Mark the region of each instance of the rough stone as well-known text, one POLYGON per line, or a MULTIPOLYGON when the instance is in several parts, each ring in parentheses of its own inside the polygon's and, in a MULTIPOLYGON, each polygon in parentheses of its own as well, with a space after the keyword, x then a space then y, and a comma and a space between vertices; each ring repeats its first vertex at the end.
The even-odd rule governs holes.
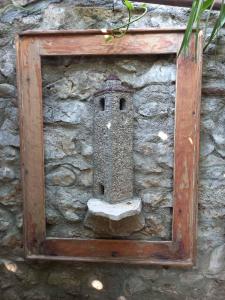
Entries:
POLYGON ((119 236, 123 237, 130 236, 132 233, 140 231, 145 225, 145 220, 142 214, 136 215, 121 219, 120 221, 115 221, 100 216, 96 216, 88 213, 85 218, 84 225, 92 230, 96 233, 99 234, 104 237, 105 236, 113 236, 117 237, 119 236))
POLYGON ((17 6, 17 5, 24 6, 25 6, 31 3, 39 1, 37 0, 12 0, 13 4, 17 6))
POLYGON ((138 78, 132 74, 133 75, 125 75, 125 77, 124 81, 130 84, 135 88, 141 88, 148 85, 151 81, 151 83, 166 82, 172 82, 176 80, 176 76, 175 78, 176 72, 175 65, 167 62, 168 61, 161 61, 159 65, 159 63, 154 64, 147 72, 143 74, 138 78))
POLYGON ((43 286, 39 288, 34 288, 34 287, 31 289, 27 291, 24 291, 23 296, 23 298, 21 299, 30 300, 28 299, 37 300, 51 300, 50 295, 46 294, 48 293, 46 289, 46 288, 43 287, 43 286))
POLYGON ((76 295, 80 290, 80 286, 81 284, 80 279, 73 275, 73 273, 69 272, 62 272, 61 270, 59 271, 51 272, 48 278, 48 284, 58 287, 56 286, 61 286, 69 293, 73 295, 76 295))
POLYGON ((17 135, 12 134, 9 132, 4 130, 0 130, 0 146, 10 146, 19 147, 19 136, 17 135))
MULTIPOLYGON (((223 271, 225 276, 225 244, 223 244, 213 249, 213 250, 211 254, 208 269, 208 274, 211 275, 215 275, 223 271)), ((225 281, 225 277, 224 275, 224 279, 225 281)))
POLYGON ((149 102, 151 103, 146 103, 140 106, 139 110, 139 114, 145 117, 153 117, 167 115, 169 112, 169 108, 164 105, 162 106, 160 106, 158 102, 149 102))
POLYGON ((2 73, 2 75, 8 78, 10 77, 14 77, 15 67, 15 56, 14 51, 13 53, 11 49, 6 49, 2 51, 0 49, 0 73, 2 73))
POLYGON ((56 122, 70 123, 71 124, 77 125, 84 122, 84 120, 88 118, 88 113, 86 109, 86 105, 81 102, 71 101, 73 102, 68 102, 64 103, 62 102, 58 102, 57 105, 46 107, 45 112, 45 121, 49 123, 56 122))
MULTIPOLYGON (((61 214, 66 216, 68 211, 71 211, 71 214, 75 213, 76 214, 80 213, 84 213, 86 208, 86 203, 87 201, 90 197, 91 193, 78 188, 68 187, 70 188, 60 187, 55 187, 49 186, 46 190, 46 203, 52 206, 60 212, 61 214)), ((76 218, 75 214, 74 217, 76 218)))
POLYGON ((172 207, 173 203, 172 204, 173 198, 172 193, 170 192, 165 191, 164 194, 161 190, 159 191, 158 191, 154 189, 152 190, 144 190, 142 194, 142 200, 144 205, 149 205, 154 208, 155 207, 172 207))
POLYGON ((62 212, 63 214, 63 216, 67 221, 72 222, 76 222, 74 223, 81 221, 80 217, 73 211, 71 210, 67 210, 62 212))
POLYGON ((92 145, 89 145, 85 143, 82 143, 82 144, 81 148, 82 146, 81 153, 82 155, 87 156, 91 156, 93 153, 93 149, 92 145))
POLYGON ((68 168, 63 166, 60 166, 58 167, 47 174, 46 178, 46 182, 48 185, 57 186, 70 186, 74 184, 76 180, 76 174, 68 168))
POLYGON ((0 181, 4 182, 9 181, 10 181, 16 178, 16 176, 14 172, 11 168, 6 167, 2 167, 1 169, 0 167, 0 181))
POLYGON ((53 5, 49 5, 49 6, 45 11, 43 18, 43 22, 42 26, 47 29, 60 29, 60 28, 65 21, 65 9, 62 7, 57 7, 53 5))
POLYGON ((46 207, 46 220, 47 224, 51 224, 51 225, 55 224, 59 224, 61 221, 62 223, 62 219, 58 212, 56 210, 49 207, 46 207))
POLYGON ((86 187, 92 187, 93 185, 93 171, 91 170, 83 170, 81 173, 79 178, 80 180, 81 185, 85 186, 86 187))
POLYGON ((15 87, 9 84, 3 83, 1 84, 0 85, 0 98, 3 97, 15 97, 15 87))
POLYGON ((133 276, 129 278, 124 282, 124 289, 126 293, 126 295, 131 295, 138 294, 146 289, 145 285, 143 281, 140 277, 134 276, 133 276))
POLYGON ((21 298, 18 294, 16 290, 12 289, 10 289, 6 290, 3 294, 3 300, 21 300, 21 298))

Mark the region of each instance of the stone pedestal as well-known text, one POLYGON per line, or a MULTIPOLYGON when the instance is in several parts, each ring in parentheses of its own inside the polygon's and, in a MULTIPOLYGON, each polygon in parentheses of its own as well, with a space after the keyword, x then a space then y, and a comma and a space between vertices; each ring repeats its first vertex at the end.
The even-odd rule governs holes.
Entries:
POLYGON ((115 221, 119 221, 125 218, 133 216, 138 215, 141 213, 142 204, 141 203, 141 199, 138 198, 124 201, 119 203, 111 204, 99 199, 93 199, 95 198, 88 200, 88 210, 91 215, 96 216, 108 218, 110 220, 115 221))

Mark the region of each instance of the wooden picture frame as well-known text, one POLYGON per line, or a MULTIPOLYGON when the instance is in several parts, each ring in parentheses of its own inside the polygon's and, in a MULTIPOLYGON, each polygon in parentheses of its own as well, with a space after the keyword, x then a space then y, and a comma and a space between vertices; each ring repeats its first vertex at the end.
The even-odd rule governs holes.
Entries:
POLYGON ((104 38, 105 33, 100 30, 70 31, 28 31, 20 34, 17 38, 17 70, 20 113, 21 164, 24 204, 24 246, 27 259, 65 260, 103 262, 131 263, 186 267, 192 266, 195 260, 196 244, 197 191, 198 175, 200 106, 202 61, 202 32, 199 33, 197 52, 195 50, 195 37, 193 33, 187 55, 180 55, 177 59, 175 135, 174 148, 174 199, 172 233, 172 241, 156 241, 92 239, 51 238, 46 236, 45 203, 43 125, 42 96, 41 56, 76 55, 145 55, 178 53, 184 34, 184 29, 132 29, 122 38, 116 39, 112 42, 106 42, 104 38))

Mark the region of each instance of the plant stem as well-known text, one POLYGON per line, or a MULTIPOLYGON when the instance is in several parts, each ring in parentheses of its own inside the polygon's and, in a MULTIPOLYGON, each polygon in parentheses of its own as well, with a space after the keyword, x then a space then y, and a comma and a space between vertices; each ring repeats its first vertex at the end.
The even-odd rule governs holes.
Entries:
POLYGON ((131 15, 130 10, 128 10, 129 12, 129 21, 126 23, 113 29, 113 31, 118 31, 120 29, 127 27, 129 28, 130 24, 131 24, 139 20, 145 16, 147 12, 147 8, 144 8, 144 12, 138 17, 132 20, 131 19, 131 15))

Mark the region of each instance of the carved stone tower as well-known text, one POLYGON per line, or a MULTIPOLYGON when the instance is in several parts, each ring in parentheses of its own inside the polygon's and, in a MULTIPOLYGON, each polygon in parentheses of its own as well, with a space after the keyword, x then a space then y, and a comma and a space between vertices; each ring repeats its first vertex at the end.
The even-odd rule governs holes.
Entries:
POLYGON ((133 195, 133 106, 130 91, 122 86, 120 81, 116 78, 111 76, 107 80, 103 90, 99 91, 95 96, 94 105, 95 109, 94 110, 95 117, 94 118, 94 191, 96 196, 110 203, 116 203, 122 200, 131 198, 133 195))
MULTIPOLYGON (((93 139, 94 147, 94 197, 88 201, 88 214, 86 220, 91 216, 103 217, 114 222, 124 220, 129 217, 139 216, 141 212, 141 199, 137 198, 133 198, 133 102, 131 96, 131 90, 123 86, 118 78, 111 75, 105 82, 103 87, 94 96, 94 135, 93 139)), ((138 229, 131 226, 131 232, 138 229)), ((140 223, 137 227, 140 229, 140 223)))

